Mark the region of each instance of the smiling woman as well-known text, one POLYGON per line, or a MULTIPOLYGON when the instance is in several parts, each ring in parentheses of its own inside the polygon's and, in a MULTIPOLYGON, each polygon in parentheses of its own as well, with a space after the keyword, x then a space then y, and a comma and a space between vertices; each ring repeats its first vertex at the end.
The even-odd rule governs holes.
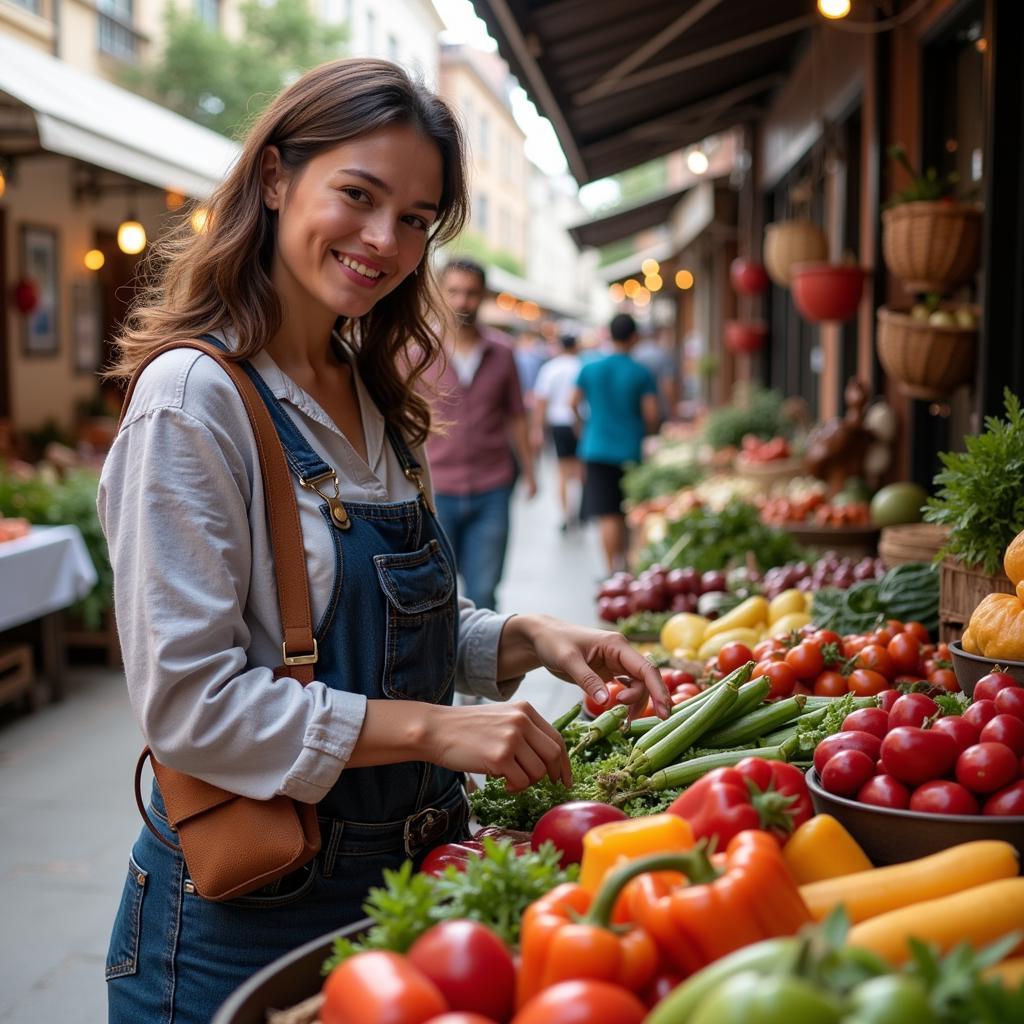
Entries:
POLYGON ((513 792, 543 778, 572 782, 561 735, 526 702, 507 703, 525 672, 541 665, 604 701, 606 681, 627 676, 618 701, 643 707, 651 693, 664 716, 670 705, 661 676, 620 636, 530 615, 500 616, 457 597, 452 549, 436 517, 421 445, 430 428, 430 407, 417 382, 439 353, 428 252, 459 231, 467 212, 462 139, 449 108, 396 67, 383 61, 349 60, 317 67, 280 95, 254 126, 235 167, 208 203, 207 230, 195 235, 184 212, 180 230, 154 249, 151 286, 126 321, 117 372, 133 379, 119 434, 104 463, 98 506, 114 569, 115 604, 130 699, 152 754, 157 781, 135 846, 108 950, 107 972, 111 1024, 206 1023, 233 988, 278 955, 360 917, 367 890, 407 858, 419 865, 432 845, 466 838, 468 813, 463 772, 503 776, 513 792), (299 850, 265 863, 273 835, 252 829, 252 816, 276 807, 304 822, 299 850), (497 703, 453 708, 454 688, 497 703), (216 815, 216 841, 194 841, 216 815), (210 854, 227 867, 211 885, 210 854))

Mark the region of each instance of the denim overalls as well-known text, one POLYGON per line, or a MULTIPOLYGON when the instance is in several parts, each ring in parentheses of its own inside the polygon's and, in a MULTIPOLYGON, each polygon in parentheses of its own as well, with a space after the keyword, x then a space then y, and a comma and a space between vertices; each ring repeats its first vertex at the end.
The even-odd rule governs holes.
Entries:
MULTIPOLYGON (((378 767, 347 769, 318 806, 323 850, 309 866, 255 893, 224 903, 211 903, 195 893, 182 857, 159 843, 144 827, 134 847, 107 957, 108 1004, 110 1024, 207 1024, 224 998, 260 967, 311 939, 359 919, 368 888, 380 883, 382 868, 397 868, 407 857, 418 861, 431 846, 467 835, 468 808, 460 774, 418 761, 378 767)), ((369 699, 400 699, 452 704, 458 623, 454 563, 449 544, 425 498, 375 504, 338 501, 333 495, 330 467, 313 450, 258 373, 244 364, 271 414, 292 470, 301 481, 322 478, 324 541, 334 546, 336 568, 333 594, 315 632, 319 654, 315 678, 334 688, 365 694, 369 699)), ((407 476, 415 481, 418 465, 402 439, 389 430, 388 437, 407 476)), ((173 841, 159 790, 154 783, 150 812, 155 824, 173 841)))

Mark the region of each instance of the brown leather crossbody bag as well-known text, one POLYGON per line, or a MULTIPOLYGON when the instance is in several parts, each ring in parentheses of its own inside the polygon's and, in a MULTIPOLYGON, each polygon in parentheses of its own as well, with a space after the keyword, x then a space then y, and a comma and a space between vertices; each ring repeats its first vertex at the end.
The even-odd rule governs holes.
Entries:
MULTIPOLYGON (((182 854, 191 880, 200 896, 212 901, 224 901, 250 893, 300 868, 318 854, 321 841, 315 806, 281 796, 264 801, 241 796, 158 763, 147 746, 141 754, 135 770, 135 798, 146 825, 161 843, 182 854), (180 846, 168 841, 148 817, 141 790, 142 769, 146 760, 150 759, 172 829, 176 832, 180 846)), ((151 354, 134 373, 124 402, 122 420, 142 370, 161 353, 176 348, 196 348, 217 361, 237 388, 252 426, 258 451, 275 564, 276 585, 283 633, 282 662, 274 677, 290 676, 304 685, 312 681, 317 652, 313 635, 304 549, 294 488, 284 452, 269 413, 244 369, 211 344, 195 340, 168 344, 151 354)))

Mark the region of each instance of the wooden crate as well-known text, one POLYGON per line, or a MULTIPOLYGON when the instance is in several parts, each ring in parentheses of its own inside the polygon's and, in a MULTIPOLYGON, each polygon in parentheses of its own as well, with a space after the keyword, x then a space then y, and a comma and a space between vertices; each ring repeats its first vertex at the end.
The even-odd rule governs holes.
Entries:
POLYGON ((969 567, 954 558, 946 558, 940 566, 940 639, 945 642, 959 639, 974 610, 985 596, 991 593, 1015 593, 1015 586, 1004 573, 988 575, 973 567, 969 567))
POLYGON ((881 536, 878 547, 879 556, 888 568, 910 562, 931 562, 946 542, 948 535, 948 528, 940 525, 924 523, 915 523, 882 528, 881 536))
POLYGON ((31 703, 34 682, 33 659, 31 646, 27 644, 0 645, 0 705, 26 696, 31 703))

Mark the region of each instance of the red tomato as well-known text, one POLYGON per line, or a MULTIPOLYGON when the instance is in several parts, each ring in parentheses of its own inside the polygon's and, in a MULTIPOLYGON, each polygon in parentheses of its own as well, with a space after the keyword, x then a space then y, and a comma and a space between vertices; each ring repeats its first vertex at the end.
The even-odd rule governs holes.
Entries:
POLYGON ((785 652, 786 648, 784 643, 780 640, 776 638, 771 638, 760 641, 753 649, 753 656, 755 660, 759 662, 766 659, 772 652, 785 652))
POLYGON ((1008 674, 1000 671, 994 671, 984 676, 976 683, 973 695, 973 700, 994 700, 999 691, 1008 687, 1018 687, 1018 683, 1008 674))
POLYGON ((793 695, 801 695, 808 696, 813 695, 814 692, 812 686, 806 681, 798 681, 795 685, 793 691, 793 695))
POLYGON ((1024 688, 1018 687, 1008 687, 1000 690, 997 694, 995 700, 996 708, 999 714, 1008 714, 1024 720, 1024 688))
POLYGON ((972 723, 980 730, 993 718, 999 713, 994 700, 981 700, 975 699, 963 713, 962 717, 972 723))
POLYGON ((955 768, 955 774, 958 782, 975 794, 990 794, 1002 788, 1016 779, 1018 772, 1018 756, 1003 743, 982 741, 968 748, 959 755, 955 768))
POLYGON ((980 736, 980 728, 975 724, 962 716, 946 716, 936 721, 931 727, 933 731, 943 732, 951 736, 960 752, 979 742, 980 736))
POLYGON ((594 801, 575 801, 556 805, 543 814, 534 827, 530 840, 533 849, 538 851, 545 841, 549 841, 559 850, 563 867, 580 862, 583 854, 583 837, 592 827, 609 822, 626 820, 627 816, 622 810, 605 803, 594 801))
POLYGON ((922 783, 911 795, 909 809, 925 813, 959 815, 971 815, 979 813, 979 806, 975 797, 964 787, 958 783, 945 780, 935 780, 922 783))
POLYGON ((797 679, 796 675, 791 666, 782 661, 769 664, 762 674, 770 680, 771 685, 767 699, 771 700, 790 696, 793 692, 797 679))
POLYGON ((924 725, 925 721, 935 715, 939 709, 935 701, 924 694, 918 693, 910 693, 899 697, 894 703, 889 713, 889 725, 891 729, 900 726, 912 726, 920 728, 924 725))
POLYGON ((905 628, 905 624, 900 620, 891 618, 887 620, 886 627, 887 630, 892 633, 893 637, 898 634, 904 632, 905 628))
POLYGON ((894 689, 888 688, 877 694, 878 706, 883 710, 890 711, 896 700, 901 696, 900 692, 894 689))
POLYGON ((437 986, 451 1010, 465 1011, 504 1021, 513 1013, 515 998, 516 973, 511 954, 499 937, 486 926, 470 920, 450 920, 433 925, 415 941, 407 953, 407 959, 437 986))
POLYGON ((889 679, 893 678, 896 674, 893 661, 885 647, 880 644, 869 644, 863 648, 859 654, 855 663, 857 668, 873 671, 889 679))
POLYGON ((702 692, 700 687, 694 682, 688 682, 678 686, 673 690, 673 695, 682 697, 684 699, 689 699, 700 694, 702 692))
POLYGON ((958 752, 953 739, 945 733, 903 726, 891 730, 881 744, 881 757, 886 773, 911 786, 918 786, 923 783, 946 775, 954 765, 958 752))
POLYGON ((837 671, 827 670, 818 675, 814 682, 813 691, 815 696, 840 697, 848 693, 848 679, 837 671))
POLYGON ((859 654, 864 648, 872 643, 872 638, 860 635, 853 635, 847 637, 843 640, 842 649, 844 657, 849 658, 859 654))
POLYGON ((998 714, 991 719, 981 730, 980 738, 981 742, 992 742, 1003 743, 1012 749, 1019 757, 1024 756, 1024 722, 1012 715, 998 714))
POLYGON ((881 745, 879 738, 871 733, 854 731, 841 732, 825 737, 816 747, 813 755, 814 767, 820 777, 829 760, 843 750, 855 749, 865 753, 873 762, 878 757, 881 745))
POLYGON ((920 654, 921 645, 917 638, 909 633, 904 632, 896 635, 886 648, 895 668, 898 673, 917 674, 920 670, 921 659, 920 654))
POLYGON ((960 692, 961 689, 954 671, 940 668, 935 670, 928 675, 928 680, 932 685, 951 693, 960 692))
POLYGON ((866 782, 857 793, 856 799, 860 802, 882 807, 905 809, 909 807, 910 797, 910 790, 902 783, 888 774, 877 774, 866 782))
POLYGON ((821 784, 826 791, 842 796, 853 796, 874 775, 874 761, 869 755, 858 749, 847 749, 838 752, 828 759, 821 774, 821 784))
POLYGON ((890 726, 890 717, 888 713, 879 707, 858 709, 846 716, 841 727, 841 731, 863 731, 877 736, 880 740, 884 738, 890 726))
POLYGON ((876 671, 860 668, 853 670, 849 677, 849 690, 858 696, 872 696, 878 694, 889 687, 889 682, 885 676, 876 671))
POLYGON ((911 621, 904 624, 904 632, 914 636, 923 645, 928 645, 930 642, 930 635, 927 629, 921 622, 911 621))
POLYGON ((785 661, 794 671, 799 679, 806 680, 812 679, 824 670, 824 659, 822 653, 822 645, 815 640, 804 640, 786 654, 785 661))
POLYGON ((989 797, 984 804, 983 811, 984 815, 1009 816, 1024 816, 1024 778, 1008 786, 989 797))
POLYGON ((834 631, 825 629, 815 631, 812 638, 823 645, 830 644, 842 645, 842 637, 834 631))
POLYGON ((743 643, 734 642, 725 645, 718 654, 717 665, 720 671, 727 674, 734 671, 753 659, 753 654, 750 648, 743 643))
POLYGON ((599 704, 594 697, 588 693, 585 697, 584 704, 586 711, 594 717, 598 716, 604 711, 615 705, 618 693, 625 688, 625 684, 613 681, 606 684, 606 689, 608 693, 608 700, 603 704, 599 704))
POLYGON ((425 1024, 494 1024, 494 1019, 490 1017, 486 1017, 480 1014, 469 1012, 458 1012, 456 1011, 442 1014, 438 1016, 430 1018, 425 1024))
POLYGON ((582 980, 562 982, 549 987, 536 995, 515 1015, 511 1024, 623 1024, 642 1024, 648 1011, 637 997, 619 986, 604 981, 582 980))
POLYGON ((436 985, 405 957, 393 952, 374 950, 356 954, 332 970, 324 984, 324 1001, 320 1014, 322 1024, 369 1024, 374 1021, 425 1021, 446 1011, 448 1006, 436 985))

